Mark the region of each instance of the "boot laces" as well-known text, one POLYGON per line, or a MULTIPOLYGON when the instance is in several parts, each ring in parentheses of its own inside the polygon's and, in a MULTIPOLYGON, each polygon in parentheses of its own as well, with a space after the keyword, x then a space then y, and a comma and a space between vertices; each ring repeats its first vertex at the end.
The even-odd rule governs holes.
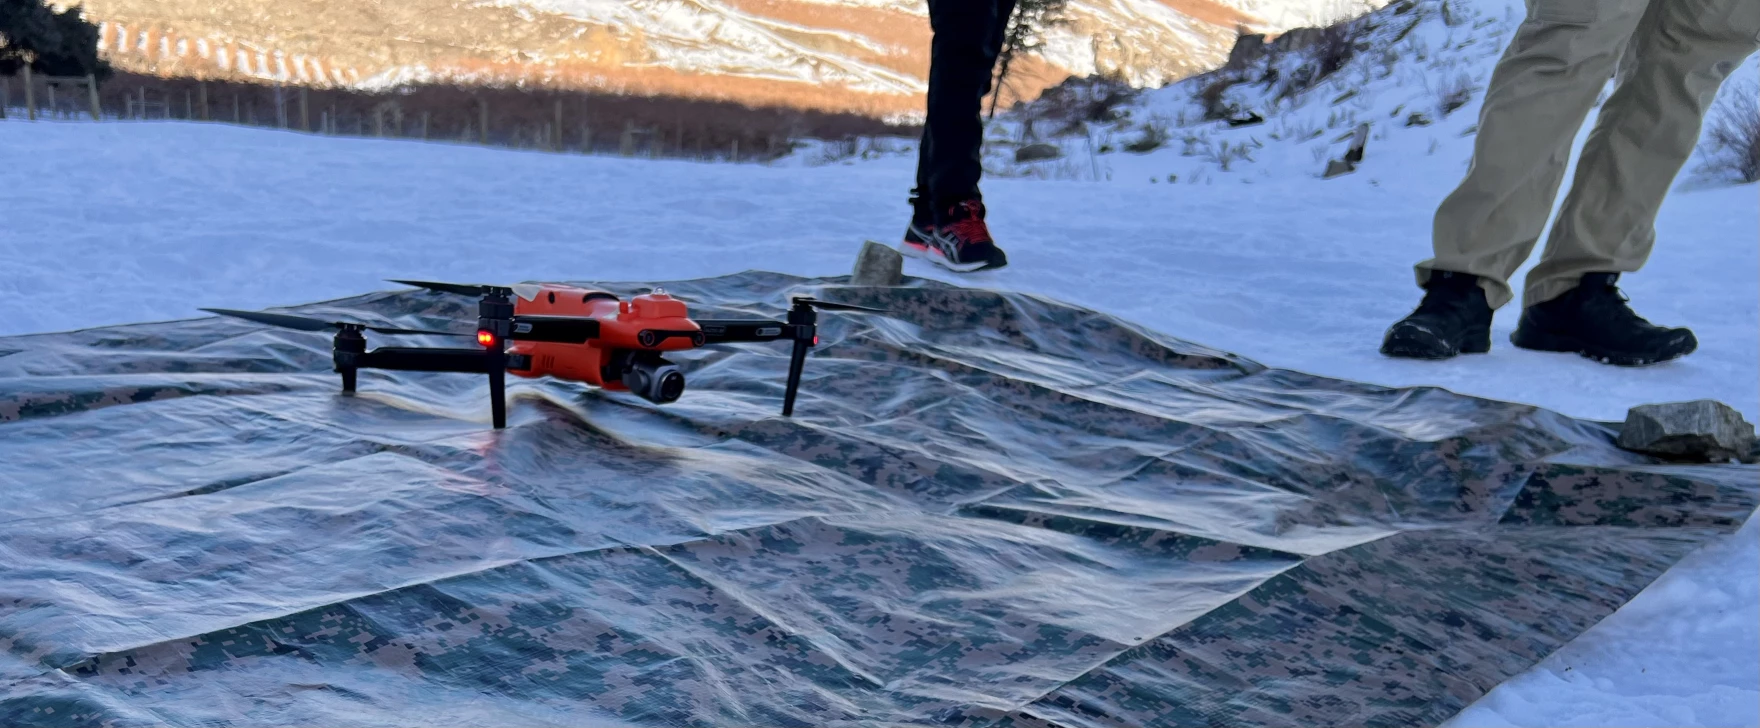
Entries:
POLYGON ((1440 286, 1434 286, 1426 290, 1416 313, 1423 314, 1451 316, 1469 310, 1470 291, 1440 286))
POLYGON ((1651 326, 1650 322, 1637 314, 1629 305, 1629 297, 1615 285, 1609 284, 1604 286, 1588 287, 1584 289, 1582 294, 1583 306, 1586 313, 1603 315, 1621 323, 1645 326, 1651 326))
POLYGON ((992 242, 986 225, 983 219, 983 209, 981 203, 974 201, 965 201, 954 207, 954 211, 964 212, 958 219, 947 223, 944 227, 958 240, 961 245, 992 242))

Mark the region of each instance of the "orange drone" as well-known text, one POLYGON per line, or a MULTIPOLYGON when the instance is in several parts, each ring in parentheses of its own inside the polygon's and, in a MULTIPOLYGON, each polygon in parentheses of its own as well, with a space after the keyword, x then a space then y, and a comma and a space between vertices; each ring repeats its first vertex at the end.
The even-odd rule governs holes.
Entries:
POLYGON ((663 404, 677 400, 685 389, 684 374, 661 354, 724 343, 790 341, 793 345, 782 414, 791 417, 808 348, 817 345, 816 310, 885 313, 881 310, 796 296, 784 321, 691 319, 686 304, 659 290, 625 300, 604 291, 557 284, 485 285, 393 280, 437 292, 480 296, 475 334, 376 326, 273 313, 215 309, 200 310, 297 330, 318 331, 334 329, 333 358, 344 392, 355 392, 359 369, 480 373, 488 374, 494 428, 506 427, 505 374, 534 378, 545 376, 582 382, 611 391, 630 391, 650 401, 663 404), (384 347, 368 350, 364 332, 476 337, 477 348, 426 348, 384 347))

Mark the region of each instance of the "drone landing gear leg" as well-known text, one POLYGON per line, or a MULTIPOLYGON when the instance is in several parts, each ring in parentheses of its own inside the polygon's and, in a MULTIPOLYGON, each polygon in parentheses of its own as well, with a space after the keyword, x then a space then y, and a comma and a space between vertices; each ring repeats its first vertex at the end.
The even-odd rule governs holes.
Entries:
POLYGON ((806 302, 797 300, 787 315, 787 322, 794 331, 794 340, 785 392, 783 417, 791 417, 799 387, 805 359, 809 348, 816 343, 816 311, 806 302))
POLYGON ((489 370, 489 380, 493 428, 502 429, 506 426, 505 371, 502 367, 489 370))
POLYGON ((366 342, 360 325, 342 325, 333 338, 333 362, 342 379, 342 392, 351 395, 356 392, 358 369, 362 363, 362 358, 366 349, 366 342))
POLYGON ((784 417, 791 417, 799 387, 809 342, 801 340, 796 340, 792 352, 786 387, 784 404, 782 413, 784 417))

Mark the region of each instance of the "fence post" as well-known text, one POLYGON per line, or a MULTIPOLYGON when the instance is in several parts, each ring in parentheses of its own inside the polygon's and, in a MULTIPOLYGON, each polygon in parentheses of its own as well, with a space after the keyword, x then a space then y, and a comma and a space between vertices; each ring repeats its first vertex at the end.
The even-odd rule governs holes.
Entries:
POLYGON ((7 118, 6 110, 10 102, 10 76, 0 76, 0 119, 7 118))
POLYGON ((28 119, 32 121, 36 121, 36 111, 32 76, 32 72, 29 63, 23 65, 24 74, 25 92, 28 119))
POLYGON ((620 144, 620 152, 622 156, 633 156, 634 150, 634 127, 633 120, 626 119, 625 127, 620 144))
POLYGON ((428 140, 428 136, 430 112, 424 110, 421 114, 421 138, 424 142, 428 140))
POLYGON ((238 124, 242 123, 242 118, 240 102, 237 92, 233 92, 234 123, 238 124))
POLYGON ((559 97, 554 104, 554 110, 555 122, 553 127, 554 131, 554 136, 551 140, 554 147, 554 151, 560 152, 564 149, 563 136, 563 102, 559 97))
POLYGON ((198 83, 198 98, 201 110, 201 121, 210 121, 210 110, 207 95, 207 90, 205 80, 198 83))
POLYGON ((488 102, 486 98, 479 98, 480 124, 479 132, 480 136, 480 142, 485 145, 488 144, 489 138, 488 128, 489 118, 488 102))
POLYGON ((580 109, 580 115, 581 119, 580 128, 582 140, 582 154, 593 154, 592 137, 590 125, 590 120, 588 114, 588 104, 587 100, 583 98, 580 109))
POLYGON ((739 139, 735 138, 732 142, 732 151, 730 161, 737 163, 739 160, 739 139))
POLYGON ((186 114, 184 118, 187 120, 194 120, 193 91, 186 89, 186 114))
POLYGON ((308 88, 302 85, 299 90, 299 110, 301 130, 309 133, 311 130, 309 116, 308 88))

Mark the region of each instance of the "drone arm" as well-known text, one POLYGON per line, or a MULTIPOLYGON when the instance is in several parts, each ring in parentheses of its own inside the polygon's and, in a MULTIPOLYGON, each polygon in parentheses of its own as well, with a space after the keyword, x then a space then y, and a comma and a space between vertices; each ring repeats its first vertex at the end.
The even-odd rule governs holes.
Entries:
POLYGON ((512 318, 508 338, 518 341, 526 341, 580 344, 600 336, 600 321, 584 317, 533 315, 517 315, 512 318))
POLYGON ((366 369, 476 373, 489 373, 489 359, 482 348, 462 349, 384 347, 355 355, 353 368, 366 369))
POLYGON ((777 321, 761 320, 735 320, 697 319, 697 323, 705 335, 706 344, 740 343, 747 342, 766 342, 782 340, 811 339, 814 334, 810 325, 804 328, 799 325, 777 321))
POLYGON ((383 347, 375 350, 354 354, 352 360, 346 368, 338 367, 344 373, 345 385, 351 384, 356 369, 365 369, 471 373, 488 375, 493 426, 497 429, 505 427, 505 369, 508 357, 497 350, 483 349, 383 347))
POLYGON ((797 396, 808 349, 817 344, 816 314, 812 306, 798 300, 789 312, 786 321, 740 320, 697 320, 699 326, 704 333, 706 343, 763 342, 783 340, 793 342, 785 388, 783 416, 791 416, 797 396))

